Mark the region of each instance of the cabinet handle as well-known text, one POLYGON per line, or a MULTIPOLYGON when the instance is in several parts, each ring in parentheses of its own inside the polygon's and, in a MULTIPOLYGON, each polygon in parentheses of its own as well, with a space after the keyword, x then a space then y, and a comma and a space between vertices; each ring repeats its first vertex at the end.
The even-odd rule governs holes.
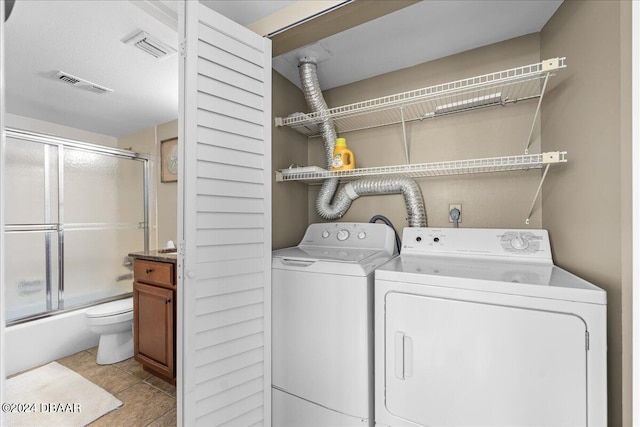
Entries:
POLYGON ((146 274, 150 274, 153 270, 154 269, 149 268, 145 270, 146 272, 146 274))
POLYGON ((171 301, 171 299, 165 299, 165 304, 169 304, 171 301))

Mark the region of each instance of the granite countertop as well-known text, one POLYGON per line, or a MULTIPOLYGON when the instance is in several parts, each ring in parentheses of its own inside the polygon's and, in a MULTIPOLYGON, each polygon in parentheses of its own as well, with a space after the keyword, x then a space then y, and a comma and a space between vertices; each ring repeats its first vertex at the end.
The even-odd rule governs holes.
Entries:
POLYGON ((177 263, 177 252, 164 253, 160 250, 150 250, 146 251, 129 253, 128 256, 139 259, 149 260, 153 261, 177 263))

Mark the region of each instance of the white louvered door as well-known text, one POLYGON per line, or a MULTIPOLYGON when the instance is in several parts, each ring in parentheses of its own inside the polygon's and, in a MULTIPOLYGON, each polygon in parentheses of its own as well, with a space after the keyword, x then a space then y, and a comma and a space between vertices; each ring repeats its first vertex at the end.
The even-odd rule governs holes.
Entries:
POLYGON ((184 53, 181 63, 181 88, 179 200, 178 333, 178 425, 229 426, 269 426, 271 415, 271 347, 270 343, 271 247, 271 42, 194 1, 186 1, 182 5, 181 31, 184 53))

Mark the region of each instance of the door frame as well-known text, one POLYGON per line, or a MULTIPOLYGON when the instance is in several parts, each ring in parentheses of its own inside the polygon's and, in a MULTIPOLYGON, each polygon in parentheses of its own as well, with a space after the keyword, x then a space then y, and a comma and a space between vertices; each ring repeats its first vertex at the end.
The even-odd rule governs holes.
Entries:
POLYGON ((631 77, 632 93, 632 204, 632 307, 633 320, 631 329, 633 350, 632 355, 632 394, 630 398, 633 403, 632 412, 632 424, 636 426, 640 425, 640 261, 638 257, 640 253, 640 116, 640 3, 632 1, 632 73, 631 77))
MULTIPOLYGON (((5 374, 5 359, 4 355, 5 339, 5 300, 4 296, 5 288, 4 272, 5 226, 4 208, 5 204, 5 185, 4 174, 0 172, 0 402, 6 402, 5 385, 6 381, 5 374)), ((4 48, 4 28, 5 0, 0 0, 0 171, 4 171, 5 153, 5 119, 4 115, 5 107, 5 101, 4 48)), ((0 425, 6 425, 6 420, 4 411, 0 411, 0 425)))

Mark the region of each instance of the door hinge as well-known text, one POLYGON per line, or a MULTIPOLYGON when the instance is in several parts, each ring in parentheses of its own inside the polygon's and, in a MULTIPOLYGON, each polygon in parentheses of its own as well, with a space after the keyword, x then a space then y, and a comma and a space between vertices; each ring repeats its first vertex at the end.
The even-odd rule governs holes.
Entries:
POLYGON ((178 244, 178 253, 180 256, 184 256, 185 254, 185 243, 184 241, 180 241, 178 244))
POLYGON ((186 44, 187 44, 186 40, 180 43, 180 56, 185 57, 186 57, 186 44))
POLYGON ((589 351, 590 347, 590 338, 589 333, 587 330, 585 333, 585 346, 586 351, 589 351))

